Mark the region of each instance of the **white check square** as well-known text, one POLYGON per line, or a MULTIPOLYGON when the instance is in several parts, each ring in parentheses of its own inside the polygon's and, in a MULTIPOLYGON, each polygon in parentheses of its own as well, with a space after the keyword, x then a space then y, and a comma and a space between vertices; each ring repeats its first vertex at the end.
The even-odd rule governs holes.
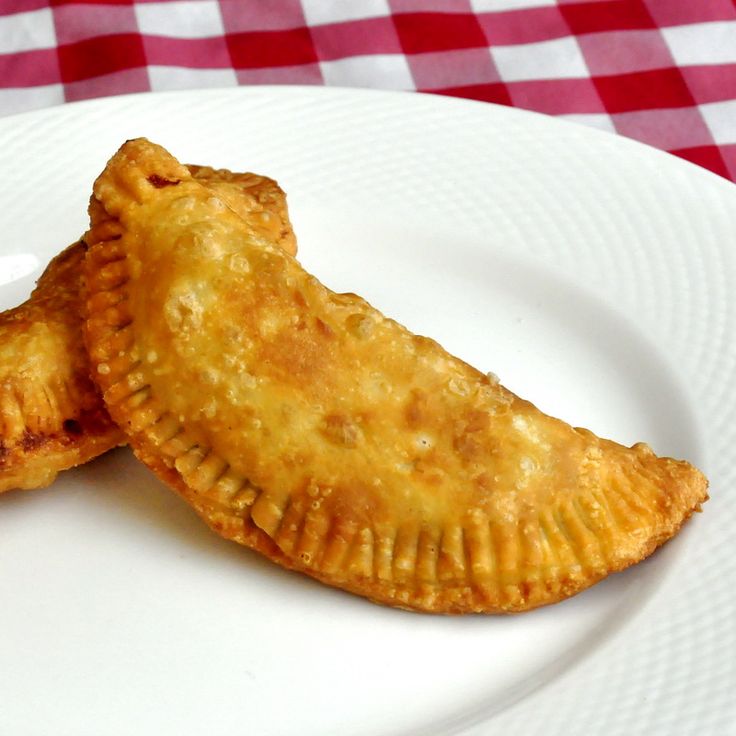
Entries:
POLYGON ((558 117, 573 122, 609 132, 615 133, 616 131, 614 124, 610 116, 605 113, 598 113, 586 114, 579 113, 575 114, 563 114, 558 117))
POLYGON ((308 25, 315 25, 391 15, 388 0, 300 0, 306 21, 308 25))
POLYGON ((669 27, 663 28, 661 32, 668 46, 677 65, 682 66, 691 65, 736 63, 736 21, 721 21, 669 27))
POLYGON ((200 0, 196 2, 181 1, 153 3, 138 3, 134 6, 139 29, 142 34, 181 38, 206 38, 224 35, 224 25, 217 0, 200 0))
POLYGON ((557 0, 470 0, 471 9, 475 12, 498 12, 512 10, 535 8, 545 6, 556 6, 557 0))
POLYGON ((161 91, 183 89, 237 86, 238 82, 234 69, 193 69, 170 66, 156 66, 148 67, 148 72, 152 91, 161 91))
POLYGON ((64 89, 62 83, 42 86, 23 88, 14 88, 0 89, 0 115, 8 115, 42 108, 65 102, 64 89))
POLYGON ((588 77, 589 73, 579 46, 574 37, 564 37, 557 39, 533 43, 504 46, 492 46, 491 53, 502 81, 507 82, 530 80, 557 79, 588 77))
POLYGON ((736 100, 728 100, 719 102, 703 104, 699 106, 702 115, 711 132, 716 144, 720 145, 729 144, 736 144, 736 100))
POLYGON ((358 56, 332 61, 323 61, 319 64, 326 85, 345 86, 367 87, 400 90, 414 90, 413 79, 405 56, 400 54, 378 54, 374 55, 358 56))
POLYGON ((0 53, 5 54, 55 47, 56 43, 56 36, 52 11, 49 7, 39 10, 0 16, 0 53))

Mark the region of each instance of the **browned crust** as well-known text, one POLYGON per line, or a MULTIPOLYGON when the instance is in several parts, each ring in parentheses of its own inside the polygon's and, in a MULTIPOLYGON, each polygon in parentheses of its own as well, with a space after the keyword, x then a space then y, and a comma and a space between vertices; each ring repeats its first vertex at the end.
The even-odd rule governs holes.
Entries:
MULTIPOLYGON (((644 444, 626 448, 547 416, 426 340, 385 319, 358 297, 332 294, 288 259, 252 238, 244 249, 252 263, 265 264, 228 291, 241 321, 251 319, 238 301, 244 290, 273 287, 266 299, 274 319, 288 303, 279 297, 281 285, 302 288, 302 298, 289 302, 309 339, 300 343, 313 357, 293 350, 292 333, 272 349, 259 328, 247 336, 263 341, 268 381, 292 391, 334 380, 341 396, 359 390, 346 366, 361 367, 364 362, 339 363, 347 344, 369 362, 376 353, 387 366, 394 351, 403 374, 443 378, 424 393, 418 381, 397 421, 406 429, 431 431, 451 448, 441 461, 462 471, 488 461, 489 477, 473 476, 477 486, 468 490, 459 483, 441 492, 440 462, 427 462, 394 495, 379 498, 369 485, 354 478, 333 493, 316 474, 304 481, 302 468, 329 464, 327 454, 283 456, 295 468, 293 477, 258 463, 268 446, 237 445, 236 455, 218 450, 208 423, 171 410, 151 386, 155 382, 140 358, 136 335, 151 329, 157 317, 146 311, 146 324, 135 324, 132 286, 145 268, 139 260, 132 264, 123 215, 134 221, 139 204, 159 200, 149 176, 181 182, 180 198, 193 205, 204 197, 179 164, 163 150, 145 141, 133 141, 122 147, 94 187, 100 206, 92 210, 91 247, 86 263, 90 294, 86 337, 96 376, 112 415, 128 433, 139 457, 185 498, 217 533, 261 552, 278 563, 374 601, 409 609, 445 613, 510 613, 557 602, 638 561, 674 535, 707 497, 707 480, 689 463, 658 457, 644 444), (536 452, 550 467, 532 476, 531 491, 523 494, 524 460, 536 452), (373 337, 360 347, 360 319, 373 319, 373 337), (278 486, 277 477, 294 486, 286 493, 278 486), (340 377, 326 370, 334 356, 340 377), (242 452, 256 453, 246 469, 242 452), (441 415, 442 406, 452 407, 453 415, 441 415)), ((347 415, 332 412, 311 442, 347 468, 360 461, 360 438, 370 419, 358 430, 347 415)), ((196 217, 211 216, 246 237, 250 229, 229 215, 199 209, 196 217)), ((393 482, 393 468, 381 467, 378 455, 373 466, 380 479, 393 482)), ((373 418, 395 409, 395 405, 387 402, 374 406, 373 418)), ((144 218, 130 238, 146 238, 148 224, 144 218)))

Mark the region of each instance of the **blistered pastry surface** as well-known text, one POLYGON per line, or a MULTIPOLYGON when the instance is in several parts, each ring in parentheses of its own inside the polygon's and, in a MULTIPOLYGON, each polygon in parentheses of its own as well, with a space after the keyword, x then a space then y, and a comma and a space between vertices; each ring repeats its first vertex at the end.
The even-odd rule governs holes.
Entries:
POLYGON ((656 457, 645 444, 626 448, 547 416, 426 338, 415 336, 356 296, 331 293, 224 200, 201 186, 167 152, 145 141, 131 141, 122 148, 96 183, 87 271, 90 289, 87 337, 95 375, 114 418, 127 430, 140 457, 161 471, 219 532, 255 547, 266 535, 279 549, 278 560, 330 583, 391 604, 437 611, 520 611, 559 600, 640 559, 672 535, 706 497, 706 479, 687 463, 656 457))

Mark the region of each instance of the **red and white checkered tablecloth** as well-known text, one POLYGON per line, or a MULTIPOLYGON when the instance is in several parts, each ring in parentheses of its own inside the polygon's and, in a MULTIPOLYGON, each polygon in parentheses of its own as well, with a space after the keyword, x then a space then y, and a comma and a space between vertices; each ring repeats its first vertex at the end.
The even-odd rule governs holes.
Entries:
POLYGON ((731 0, 87 0, 0 0, 0 115, 76 100, 141 91, 260 84, 318 84, 412 90, 471 98, 548 113, 628 136, 688 159, 728 178, 736 179, 736 7, 731 0))

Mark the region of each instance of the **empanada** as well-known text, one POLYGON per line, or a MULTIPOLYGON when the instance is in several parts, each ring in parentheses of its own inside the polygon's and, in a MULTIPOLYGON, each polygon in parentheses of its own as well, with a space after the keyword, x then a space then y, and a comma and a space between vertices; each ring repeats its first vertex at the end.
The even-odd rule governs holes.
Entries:
POLYGON ((332 293, 201 186, 165 150, 145 140, 126 142, 96 182, 86 270, 89 288, 87 338, 93 370, 112 416, 127 432, 138 457, 175 488, 219 534, 264 552, 281 564, 381 603, 434 612, 514 612, 558 601, 645 557, 674 534, 707 497, 705 477, 689 463, 658 457, 644 443, 627 448, 548 416, 424 337, 415 336, 355 295, 332 293))
POLYGON ((52 260, 41 277, 29 300, 20 306, 0 314, 0 492, 15 488, 38 488, 50 484, 61 470, 79 465, 124 442, 126 437, 110 419, 95 385, 89 378, 89 365, 83 342, 80 287, 86 246, 79 242, 70 246, 52 260))
MULTIPOLYGON (((0 314, 0 492, 14 488, 37 488, 51 484, 59 471, 84 463, 113 447, 125 443, 125 436, 110 419, 95 385, 89 380, 89 365, 81 333, 82 299, 80 292, 85 245, 78 242, 52 260, 28 301, 16 308, 0 314)), ((289 221, 284 193, 273 180, 250 173, 241 174, 199 166, 190 166, 189 171, 206 189, 247 219, 256 230, 291 254, 296 254, 296 242, 289 221)))

